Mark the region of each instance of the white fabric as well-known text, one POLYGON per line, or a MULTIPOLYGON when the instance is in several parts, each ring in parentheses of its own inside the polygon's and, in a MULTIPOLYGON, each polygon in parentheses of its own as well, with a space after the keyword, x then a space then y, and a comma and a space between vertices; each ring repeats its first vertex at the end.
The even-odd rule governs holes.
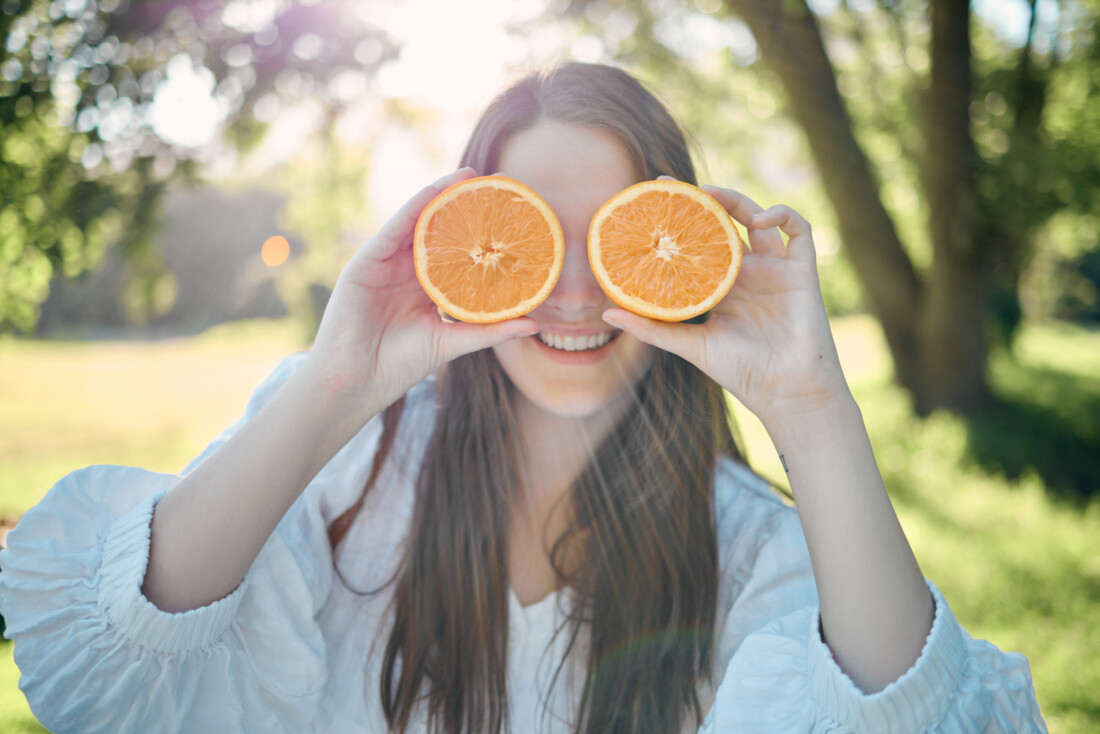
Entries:
MULTIPOLYGON (((239 587, 222 601, 182 614, 161 613, 139 593, 149 552, 149 526, 155 501, 179 478, 132 468, 96 465, 65 477, 12 530, 0 559, 0 606, 22 675, 20 685, 41 722, 56 732, 384 732, 378 684, 392 576, 411 516, 414 479, 433 420, 432 386, 427 382, 411 391, 394 452, 341 548, 335 574, 325 528, 356 499, 366 479, 381 429, 378 420, 368 425, 322 470, 281 522, 239 587)), ((716 652, 717 690, 702 688, 701 701, 714 701, 700 732, 1044 732, 1025 658, 972 639, 959 627, 935 587, 936 619, 919 661, 900 679, 876 695, 863 695, 837 666, 819 635, 816 594, 798 516, 743 466, 726 463, 714 482, 721 572, 716 652)), ((548 685, 563 654, 566 635, 555 635, 570 592, 558 592, 526 608, 510 597, 509 678, 511 732, 567 732, 583 677, 578 655, 565 666, 556 686, 548 685)), ((184 471, 192 469, 256 411, 301 363, 299 355, 284 362, 254 395, 244 416, 184 471)), ((424 731, 422 719, 411 730, 424 731)))

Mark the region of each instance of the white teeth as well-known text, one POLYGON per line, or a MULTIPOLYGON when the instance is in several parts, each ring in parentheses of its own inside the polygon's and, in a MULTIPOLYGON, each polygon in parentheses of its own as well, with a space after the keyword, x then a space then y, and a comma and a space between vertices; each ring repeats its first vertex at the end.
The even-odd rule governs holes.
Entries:
POLYGON ((540 332, 537 337, 545 344, 553 348, 565 351, 578 351, 594 349, 604 346, 615 333, 610 331, 588 336, 565 336, 540 332))

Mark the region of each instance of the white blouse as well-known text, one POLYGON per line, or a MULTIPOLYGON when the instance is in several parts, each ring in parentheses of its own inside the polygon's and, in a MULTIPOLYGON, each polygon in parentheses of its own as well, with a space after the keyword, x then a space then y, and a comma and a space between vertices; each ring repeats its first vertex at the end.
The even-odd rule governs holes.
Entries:
MULTIPOLYGON (((56 732, 385 732, 377 681, 389 628, 390 577, 398 565, 413 506, 415 477, 433 424, 434 396, 430 380, 411 390, 393 451, 337 555, 335 572, 326 527, 356 500, 366 480, 382 425, 373 420, 331 460, 288 511, 235 592, 205 607, 179 614, 163 613, 141 595, 154 505, 179 477, 119 466, 92 466, 64 477, 12 530, 0 559, 0 607, 21 673, 20 685, 40 722, 56 732)), ((714 686, 700 689, 700 701, 714 701, 699 732, 1045 732, 1025 658, 972 638, 959 626, 934 585, 935 620, 920 658, 899 680, 874 695, 863 695, 837 665, 819 633, 817 597, 797 512, 777 499, 765 483, 739 464, 725 461, 714 478, 720 566, 714 686)), ((558 591, 525 609, 512 594, 509 609, 509 718, 512 732, 568 732, 583 681, 583 643, 551 686, 568 637, 558 632, 571 591, 558 591)), ((183 473, 198 465, 264 404, 303 361, 303 354, 285 360, 254 394, 243 417, 218 438, 183 473)), ((409 730, 426 731, 422 711, 409 730)))

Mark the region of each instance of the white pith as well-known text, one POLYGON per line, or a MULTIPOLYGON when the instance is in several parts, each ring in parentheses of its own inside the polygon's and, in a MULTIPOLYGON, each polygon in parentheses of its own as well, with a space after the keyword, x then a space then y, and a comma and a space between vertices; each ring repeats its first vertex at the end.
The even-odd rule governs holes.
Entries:
POLYGON ((680 253, 680 247, 676 241, 667 235, 662 235, 659 240, 654 251, 656 256, 667 261, 671 261, 674 257, 680 253))
POLYGON ((568 336, 539 332, 538 337, 546 346, 565 351, 579 351, 599 348, 607 344, 615 332, 610 331, 588 336, 568 336))
POLYGON ((470 252, 471 259, 477 264, 484 264, 488 266, 496 266, 499 261, 503 256, 503 251, 506 246, 500 242, 494 241, 486 248, 480 247, 476 250, 470 252))

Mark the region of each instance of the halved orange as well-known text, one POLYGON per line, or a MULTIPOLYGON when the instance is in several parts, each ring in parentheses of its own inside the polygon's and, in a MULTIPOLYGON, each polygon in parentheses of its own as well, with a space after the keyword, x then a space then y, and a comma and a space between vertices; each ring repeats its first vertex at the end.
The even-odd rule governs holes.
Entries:
POLYGON ((590 224, 588 239, 589 260, 597 281, 613 302, 623 308, 646 317, 666 321, 684 321, 708 311, 727 294, 739 272, 743 243, 730 215, 712 196, 691 184, 672 180, 656 180, 639 183, 620 192, 601 207, 590 224))
POLYGON ((564 239, 560 223, 549 205, 530 187, 505 176, 483 176, 464 181, 447 188, 428 204, 419 217, 414 234, 414 259, 416 274, 424 290, 441 311, 458 320, 477 323, 491 323, 521 316, 536 308, 552 291, 560 275, 564 260, 564 239))

